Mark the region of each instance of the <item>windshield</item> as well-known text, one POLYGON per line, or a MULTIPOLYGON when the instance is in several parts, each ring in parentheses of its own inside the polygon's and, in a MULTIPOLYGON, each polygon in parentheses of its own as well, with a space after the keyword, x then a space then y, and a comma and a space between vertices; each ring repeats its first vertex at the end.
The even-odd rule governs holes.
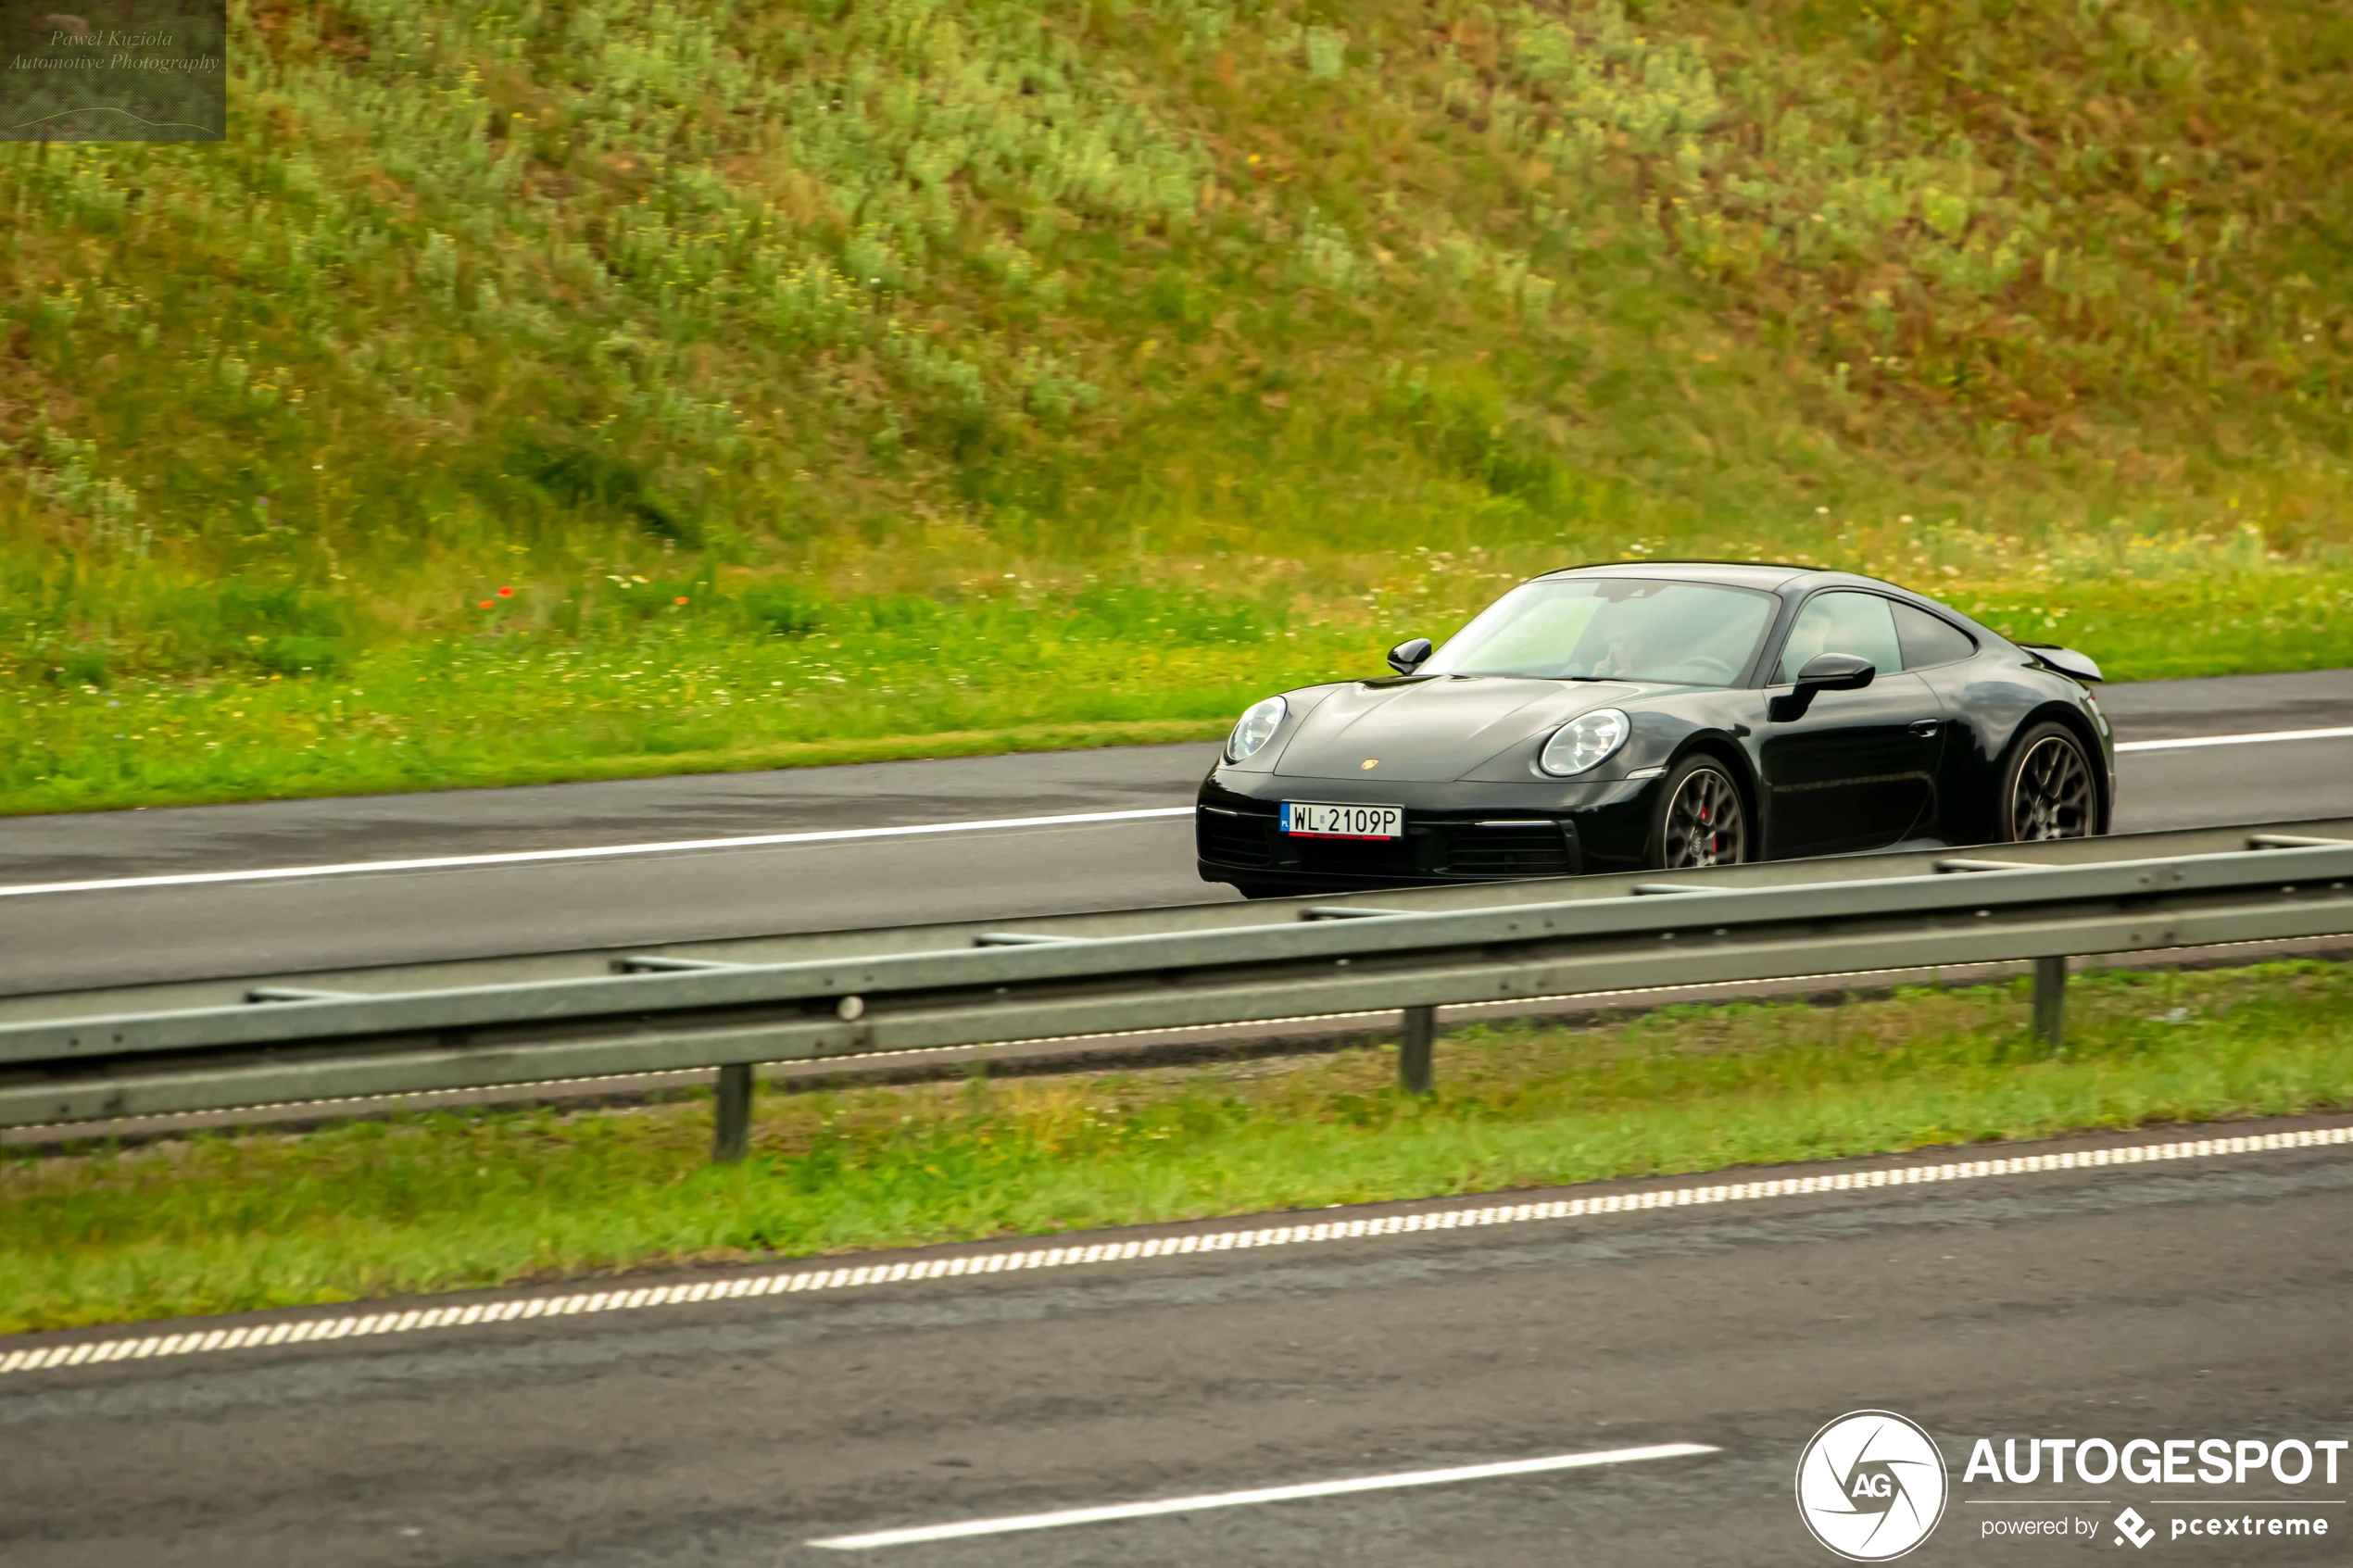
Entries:
POLYGON ((1776 600, 1762 592, 1715 584, 1621 578, 1538 579, 1511 591, 1468 623, 1420 667, 1416 673, 1570 678, 1610 678, 1725 686, 1736 681, 1771 619, 1776 600))

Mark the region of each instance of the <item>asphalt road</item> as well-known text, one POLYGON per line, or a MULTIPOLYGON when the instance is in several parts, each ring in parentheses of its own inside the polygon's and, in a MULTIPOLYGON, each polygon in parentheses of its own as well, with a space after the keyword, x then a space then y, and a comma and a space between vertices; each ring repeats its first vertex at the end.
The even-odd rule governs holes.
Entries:
POLYGON ((2111 1545, 2107 1524, 2128 1502, 2155 1524, 2267 1500, 2327 1499, 2328 1539, 2152 1543, 2150 1556, 2201 1564, 2344 1562, 2353 1474, 2331 1486, 1992 1487, 1961 1475, 1975 1436, 2321 1439, 2353 1436, 2353 1351, 2344 1333, 2353 1273, 2353 1148, 2316 1148, 1832 1194, 913 1284, 15 1374, 0 1381, 0 1557, 16 1568, 495 1564, 640 1565, 1252 1563, 1818 1565, 1836 1561, 1803 1535, 1791 1492, 1801 1445, 1828 1420, 1861 1407, 1897 1411, 1936 1436, 1954 1486, 1944 1524, 1908 1562, 2040 1562, 2111 1545), (847 1534, 1666 1443, 1716 1451, 1610 1467, 1360 1493, 843 1553, 808 1544, 847 1534), (1984 1521, 2071 1514, 2101 1522, 2091 1542, 1983 1540, 1984 1521), (2074 1510, 2020 1507, 2015 1499, 2086 1499, 2074 1510))
MULTIPOLYGON (((554 950, 1194 903, 1234 897, 1195 877, 1189 820, 1176 816, 574 860, 0 897, 0 994, 554 950)), ((1186 807, 1215 748, 1201 745, 0 821, 0 885, 779 834, 871 830, 923 824, 1186 807)), ((2120 831, 2353 812, 2353 738, 2132 754, 2120 759, 2120 831)), ((2353 724, 2353 671, 2112 685, 2101 696, 2126 741, 2353 724)))

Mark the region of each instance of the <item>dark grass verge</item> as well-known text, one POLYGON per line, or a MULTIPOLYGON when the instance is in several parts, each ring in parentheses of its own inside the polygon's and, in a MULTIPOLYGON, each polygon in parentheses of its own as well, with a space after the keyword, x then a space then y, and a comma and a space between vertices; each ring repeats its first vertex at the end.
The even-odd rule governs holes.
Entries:
POLYGON ((308 1135, 207 1137, 133 1149, 0 1162, 0 1330, 46 1329, 538 1281, 649 1265, 792 1256, 1722 1169, 2138 1125, 2329 1110, 2353 1104, 2353 971, 2306 960, 2232 971, 2091 973, 2074 980, 2066 1045, 2049 1048, 2026 1033, 2024 984, 1947 991, 1921 988, 1832 1010, 1796 1001, 1680 1008, 1586 1028, 1477 1027, 1442 1042, 1438 1094, 1419 1101, 1395 1092, 1393 1047, 1245 1064, 832 1091, 764 1099, 747 1165, 710 1167, 708 1099, 563 1117, 553 1110, 362 1123, 308 1135))

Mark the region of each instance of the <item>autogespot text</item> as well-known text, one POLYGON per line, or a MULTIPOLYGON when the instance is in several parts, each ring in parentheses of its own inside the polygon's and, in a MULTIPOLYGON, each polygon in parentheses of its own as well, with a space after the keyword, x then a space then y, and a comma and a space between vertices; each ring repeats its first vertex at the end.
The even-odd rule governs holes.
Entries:
POLYGON ((2336 1485, 2340 1457, 2353 1439, 2307 1441, 2290 1438, 2272 1445, 2259 1439, 2130 1439, 2120 1447, 2104 1438, 2029 1438, 2020 1455, 2019 1438, 2005 1439, 1998 1467, 1991 1438, 1977 1438, 1963 1478, 1964 1485, 1982 1480, 2024 1485, 2040 1481, 2045 1454, 2049 1455, 2051 1483, 2066 1482, 2071 1460, 2074 1479, 2097 1486, 2119 1477, 2136 1485, 2244 1485, 2260 1473, 2283 1486, 2300 1486, 2312 1479, 2316 1463, 2323 1469, 2321 1485, 2336 1485))

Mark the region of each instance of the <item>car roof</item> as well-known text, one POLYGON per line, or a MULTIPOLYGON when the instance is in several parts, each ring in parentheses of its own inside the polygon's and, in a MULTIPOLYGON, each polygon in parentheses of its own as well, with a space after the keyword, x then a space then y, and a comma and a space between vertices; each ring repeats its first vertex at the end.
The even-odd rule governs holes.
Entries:
POLYGON ((1912 588, 1859 574, 1801 564, 1687 560, 1602 562, 1540 574, 1534 581, 1597 576, 1718 583, 1776 593, 1787 602, 1821 588, 1841 587, 1874 590, 1927 609, 1961 625, 1978 638, 2007 643, 2007 638, 1950 605, 1912 588))
POLYGON ((1545 579, 1592 576, 1660 579, 1716 583, 1777 591, 1806 578, 1867 583, 1874 581, 1802 564, 1684 560, 1602 562, 1541 574, 1545 579))

